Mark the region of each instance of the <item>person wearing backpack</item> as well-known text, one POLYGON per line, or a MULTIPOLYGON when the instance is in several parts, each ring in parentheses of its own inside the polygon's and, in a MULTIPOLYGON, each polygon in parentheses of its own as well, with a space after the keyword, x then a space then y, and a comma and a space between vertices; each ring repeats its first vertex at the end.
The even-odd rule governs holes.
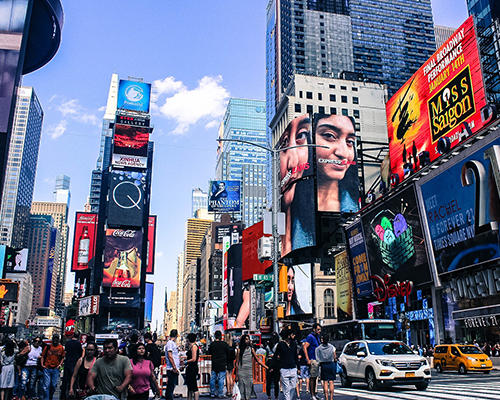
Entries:
POLYGON ((60 369, 65 357, 65 349, 60 343, 60 337, 57 333, 52 336, 52 343, 46 346, 43 351, 42 354, 41 364, 44 370, 44 400, 52 400, 60 377, 60 369))
POLYGON ((320 343, 321 326, 317 323, 314 323, 312 332, 308 335, 305 341, 304 346, 305 354, 308 366, 309 366, 309 373, 310 377, 309 380, 311 399, 313 400, 317 400, 316 396, 317 392, 317 378, 319 374, 319 365, 316 359, 316 348, 319 347, 320 343))

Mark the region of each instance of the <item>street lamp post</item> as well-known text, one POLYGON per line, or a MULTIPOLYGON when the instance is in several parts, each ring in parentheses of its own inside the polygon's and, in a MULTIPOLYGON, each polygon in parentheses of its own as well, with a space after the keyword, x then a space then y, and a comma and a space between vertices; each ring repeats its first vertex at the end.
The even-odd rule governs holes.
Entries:
POLYGON ((279 244, 278 221, 278 209, 277 207, 278 201, 279 179, 277 179, 278 156, 280 152, 301 147, 315 147, 330 148, 326 146, 310 144, 297 145, 284 148, 272 148, 244 140, 236 139, 228 139, 218 138, 217 142, 236 142, 258 147, 272 154, 272 199, 273 203, 272 208, 272 258, 274 281, 273 306, 274 310, 273 314, 274 326, 274 331, 278 332, 279 328, 278 321, 278 254, 279 244))

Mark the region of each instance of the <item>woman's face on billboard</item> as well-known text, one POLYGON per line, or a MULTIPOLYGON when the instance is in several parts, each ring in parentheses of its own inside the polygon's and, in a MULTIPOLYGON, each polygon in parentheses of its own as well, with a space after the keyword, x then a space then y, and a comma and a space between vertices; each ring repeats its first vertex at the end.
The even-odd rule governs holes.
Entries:
POLYGON ((289 267, 287 277, 288 281, 287 294, 287 300, 290 302, 292 300, 293 294, 295 290, 295 276, 294 271, 291 267, 290 269, 289 267))
POLYGON ((322 179, 342 181, 351 164, 355 164, 355 134, 353 125, 350 119, 345 116, 332 115, 318 121, 315 132, 317 145, 328 146, 328 148, 316 147, 317 161, 317 169, 318 177, 322 175, 322 179))

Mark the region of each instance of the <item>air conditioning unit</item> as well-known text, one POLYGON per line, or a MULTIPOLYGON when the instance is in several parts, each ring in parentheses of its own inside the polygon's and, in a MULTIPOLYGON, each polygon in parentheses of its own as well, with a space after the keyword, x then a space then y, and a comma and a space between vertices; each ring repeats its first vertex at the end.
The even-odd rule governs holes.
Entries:
POLYGON ((271 259, 272 253, 272 237, 261 237, 258 241, 258 257, 259 261, 267 260, 271 259))

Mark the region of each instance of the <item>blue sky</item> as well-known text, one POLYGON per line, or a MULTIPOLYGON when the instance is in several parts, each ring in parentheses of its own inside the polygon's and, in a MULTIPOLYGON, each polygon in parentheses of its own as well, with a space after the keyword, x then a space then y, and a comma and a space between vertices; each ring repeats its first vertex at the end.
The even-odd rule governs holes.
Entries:
MULTIPOLYGON (((192 188, 199 187, 207 191, 208 180, 214 176, 217 131, 229 97, 265 99, 265 25, 267 0, 199 0, 177 1, 151 0, 140 2, 130 0, 82 1, 63 0, 65 16, 61 47, 52 61, 40 70, 24 77, 23 84, 34 87, 45 113, 34 196, 34 201, 51 201, 56 174, 70 175, 72 197, 69 222, 73 229, 75 211, 81 211, 89 193, 91 171, 95 166, 99 148, 102 120, 112 72, 118 73, 120 78, 141 77, 147 82, 154 82, 157 94, 152 117, 155 129, 151 138, 155 143, 151 212, 158 215, 156 274, 148 280, 155 282, 155 294, 153 314, 153 330, 162 323, 164 288, 176 290, 176 258, 183 248, 186 219, 190 217, 192 188)), ((432 0, 435 24, 457 27, 467 18, 465 0, 432 0)))

